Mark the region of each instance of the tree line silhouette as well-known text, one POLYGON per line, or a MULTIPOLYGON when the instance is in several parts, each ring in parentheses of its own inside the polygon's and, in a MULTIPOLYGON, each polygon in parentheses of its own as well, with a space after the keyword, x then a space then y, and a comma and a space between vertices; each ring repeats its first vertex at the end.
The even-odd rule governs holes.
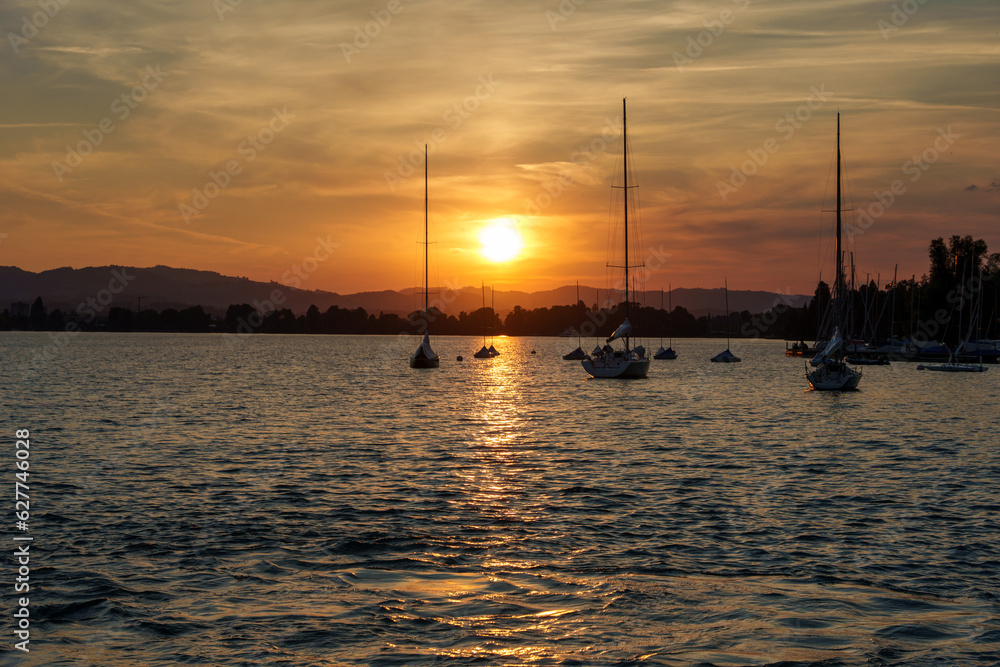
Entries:
MULTIPOLYGON (((859 285, 849 277, 845 289, 848 335, 874 341, 920 336, 927 340, 961 340, 957 316, 964 318, 963 330, 970 326, 971 314, 974 301, 982 306, 977 336, 997 338, 997 303, 1000 280, 1000 253, 989 254, 984 240, 957 236, 932 240, 929 247, 930 266, 928 275, 884 283, 869 276, 859 285)), ((118 306, 94 317, 54 310, 49 312, 39 296, 26 313, 0 312, 0 330, 58 331, 70 327, 93 331, 148 331, 300 334, 422 334, 425 328, 424 312, 415 310, 406 317, 393 313, 370 313, 362 308, 350 309, 332 306, 323 313, 313 304, 305 314, 297 315, 287 308, 260 314, 251 304, 230 304, 223 318, 215 319, 199 305, 184 309, 144 310, 136 312, 118 306)), ((779 300, 765 313, 737 312, 698 316, 678 305, 670 312, 636 303, 629 304, 633 327, 643 337, 762 337, 795 340, 815 340, 823 334, 824 317, 832 297, 830 285, 820 281, 808 306, 794 308, 779 300)), ((518 305, 502 319, 490 306, 452 316, 432 307, 429 312, 430 330, 434 335, 582 336, 605 338, 620 324, 625 303, 604 307, 579 303, 526 310, 518 305)))

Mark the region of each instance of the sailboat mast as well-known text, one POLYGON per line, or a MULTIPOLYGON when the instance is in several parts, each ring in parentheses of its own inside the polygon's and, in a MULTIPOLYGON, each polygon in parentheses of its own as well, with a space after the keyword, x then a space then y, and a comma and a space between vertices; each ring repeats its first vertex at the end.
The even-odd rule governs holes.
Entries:
POLYGON ((836 242, 836 277, 838 325, 841 324, 840 319, 843 306, 841 302, 843 295, 843 276, 841 234, 842 236, 841 171, 840 121, 840 115, 838 111, 837 118, 837 145, 836 149, 837 167, 836 173, 837 177, 836 184, 836 231, 837 235, 836 242))
POLYGON ((853 303, 853 297, 856 291, 856 270, 853 252, 844 254, 850 256, 851 281, 849 291, 846 287, 846 275, 843 279, 844 283, 844 290, 850 294, 851 298, 850 308, 847 307, 848 300, 845 296, 843 308, 839 311, 843 313, 842 334, 846 331, 855 332, 855 309, 853 303))
MULTIPOLYGON (((958 350, 962 343, 961 337, 962 313, 964 309, 965 276, 964 269, 963 271, 961 285, 960 299, 958 307, 958 325, 956 329, 956 340, 955 353, 957 354, 958 350)), ((957 265, 957 255, 956 257, 956 267, 957 265)))
POLYGON ((582 341, 581 339, 582 333, 581 334, 583 314, 580 308, 580 303, 579 280, 577 280, 576 283, 577 308, 578 310, 578 320, 577 324, 578 328, 578 348, 582 350, 582 341))
MULTIPOLYGON (((661 306, 660 310, 662 313, 663 309, 663 294, 662 285, 661 288, 661 306)), ((661 327, 660 347, 662 348, 662 329, 661 327)))
POLYGON ((896 300, 895 293, 897 285, 898 275, 898 264, 895 264, 892 293, 892 299, 890 321, 890 329, 889 344, 891 347, 893 341, 894 333, 895 314, 896 300))
MULTIPOLYGON (((629 316, 629 253, 628 230, 628 156, 627 133, 626 102, 626 98, 623 98, 623 164, 624 186, 624 238, 625 252, 624 256, 625 262, 625 315, 627 321, 629 316)), ((629 336, 626 333, 625 340, 626 349, 628 349, 629 336)))
POLYGON ((429 330, 429 284, 428 261, 428 190, 427 144, 425 144, 425 239, 424 243, 425 247, 425 332, 429 330))
POLYGON ((672 347, 672 331, 669 326, 670 324, 670 314, 672 311, 672 286, 668 283, 668 311, 667 320, 669 339, 669 346, 672 347))
POLYGON ((726 312, 727 334, 727 351, 730 347, 730 315, 728 301, 728 287, 727 278, 724 278, 724 286, 725 298, 726 312))

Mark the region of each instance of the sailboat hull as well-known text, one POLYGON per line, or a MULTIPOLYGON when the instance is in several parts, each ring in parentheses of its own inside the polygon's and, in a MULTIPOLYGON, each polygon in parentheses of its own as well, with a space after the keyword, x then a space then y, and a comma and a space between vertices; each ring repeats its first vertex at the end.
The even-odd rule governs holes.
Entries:
POLYGON ((711 362, 720 363, 738 363, 742 361, 739 357, 735 356, 728 348, 726 350, 718 354, 710 359, 711 362))
POLYGON ((410 358, 410 368, 438 368, 440 364, 440 360, 439 357, 429 358, 410 358))
POLYGON ((982 366, 978 366, 962 364, 942 364, 940 365, 919 365, 915 368, 918 370, 924 370, 946 372, 984 372, 989 369, 982 366))
POLYGON ((823 364, 813 371, 806 373, 805 376, 813 390, 826 391, 849 391, 857 388, 861 379, 861 373, 842 364, 823 364))
POLYGON ((873 358, 874 357, 849 356, 844 359, 849 363, 855 365, 890 365, 890 361, 885 358, 886 357, 881 356, 873 358))
POLYGON ((595 359, 586 359, 581 362, 583 367, 592 377, 601 379, 606 378, 643 378, 647 377, 650 364, 650 359, 642 357, 626 356, 618 353, 613 355, 609 354, 595 359))
POLYGON ((429 335, 425 334, 422 344, 410 357, 410 368, 435 368, 439 367, 440 361, 439 355, 431 349, 429 335))

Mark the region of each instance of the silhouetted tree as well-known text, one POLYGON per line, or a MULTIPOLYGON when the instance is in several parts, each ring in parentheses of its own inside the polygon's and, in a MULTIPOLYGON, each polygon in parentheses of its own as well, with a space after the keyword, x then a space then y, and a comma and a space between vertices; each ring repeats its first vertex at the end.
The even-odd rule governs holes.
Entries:
POLYGON ((132 331, 133 325, 132 310, 118 307, 113 307, 109 310, 107 322, 107 330, 112 331, 132 331))
POLYGON ((57 331, 61 330, 65 327, 66 319, 65 314, 58 308, 48 314, 46 328, 51 331, 57 331))
POLYGON ((263 317, 258 314, 254 308, 249 304, 244 303, 239 305, 233 304, 228 307, 224 318, 223 325, 224 331, 231 333, 251 333, 258 330, 263 322, 263 317))
POLYGON ((166 331, 182 331, 180 320, 179 313, 176 309, 168 308, 159 313, 159 324, 158 329, 166 331))
POLYGON ((265 316, 261 331, 267 333, 276 333, 287 334, 296 333, 296 318, 291 310, 286 308, 269 313, 265 316))
POLYGON ((41 297, 37 297, 31 306, 29 318, 30 322, 30 327, 32 330, 39 331, 45 330, 47 319, 47 313, 41 297))
POLYGON ((133 329, 139 331, 157 331, 161 329, 159 313, 151 308, 138 312, 133 319, 133 329))
POLYGON ((313 334, 317 334, 322 333, 322 316, 317 306, 311 304, 305 316, 304 327, 306 333, 313 334))
POLYGON ((211 322, 211 316, 205 312, 201 305, 189 307, 178 313, 179 326, 181 331, 190 332, 205 332, 209 331, 211 322))

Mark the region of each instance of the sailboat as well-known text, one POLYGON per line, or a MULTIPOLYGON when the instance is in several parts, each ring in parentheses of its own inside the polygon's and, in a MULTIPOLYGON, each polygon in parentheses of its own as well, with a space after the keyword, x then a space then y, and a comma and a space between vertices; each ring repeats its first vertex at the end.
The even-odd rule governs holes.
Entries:
POLYGON ((984 372, 988 370, 983 364, 982 358, 980 355, 980 361, 978 366, 973 364, 962 364, 953 361, 952 357, 949 357, 949 362, 944 364, 930 365, 918 365, 915 370, 924 370, 948 372, 984 372))
POLYGON ((428 177, 427 154, 427 145, 425 144, 425 237, 423 244, 425 248, 425 262, 424 299, 425 303, 424 314, 425 330, 423 339, 419 348, 411 355, 409 363, 411 368, 434 368, 439 367, 440 359, 438 355, 431 347, 429 337, 429 326, 430 322, 429 309, 428 250, 429 245, 428 236, 428 177))
MULTIPOLYGON (((667 348, 665 350, 662 345, 662 335, 661 337, 660 346, 656 353, 654 353, 653 358, 657 360, 673 360, 677 358, 677 354, 672 348, 672 336, 667 348)), ((669 317, 672 310, 672 290, 668 287, 668 293, 670 293, 671 301, 668 307, 667 316, 667 324, 669 328, 669 317)), ((663 309, 663 291, 661 286, 661 312, 663 309)))
POLYGON ((638 186, 629 184, 628 167, 628 153, 626 106, 626 101, 623 97, 623 133, 622 138, 623 186, 611 186, 623 190, 624 216, 624 264, 620 268, 624 268, 625 302, 625 320, 612 334, 599 354, 581 361, 583 367, 593 378, 641 378, 647 376, 651 359, 645 356, 645 351, 640 345, 633 349, 629 345, 632 326, 629 320, 629 241, 628 237, 629 215, 628 206, 629 190, 638 186), (616 350, 609 344, 618 339, 623 340, 624 350, 616 350))
POLYGON ((845 361, 845 353, 841 330, 843 326, 844 296, 843 254, 841 249, 842 217, 840 125, 840 116, 838 112, 837 117, 837 146, 836 150, 837 164, 836 203, 836 279, 832 302, 834 312, 835 330, 827 346, 809 363, 816 369, 805 373, 805 376, 813 390, 852 390, 857 388, 862 376, 860 371, 850 367, 845 361))
POLYGON ((482 283, 483 317, 483 345, 473 356, 478 359, 489 358, 494 356, 486 346, 486 331, 487 327, 486 318, 485 295, 485 287, 482 283))
MULTIPOLYGON (((579 329, 582 328, 582 316, 578 318, 578 326, 577 330, 578 336, 578 347, 570 353, 565 354, 562 358, 565 360, 583 360, 588 356, 582 349, 581 335, 579 329)), ((576 289, 577 297, 577 307, 579 308, 580 301, 579 290, 579 281, 577 281, 576 289)))
MULTIPOLYGON (((983 354, 979 352, 979 365, 958 363, 955 359, 955 355, 959 350, 968 348, 977 314, 981 318, 981 299, 979 299, 970 318, 969 329, 964 341, 957 345, 954 350, 949 349, 949 360, 946 364, 926 365, 918 365, 915 369, 945 372, 984 372, 988 370, 983 364, 983 354)), ((959 329, 961 329, 961 314, 964 305, 965 283, 965 278, 963 274, 960 303, 958 307, 959 317, 959 329)), ((980 269, 979 283, 982 284, 982 273, 980 269)))
POLYGON ((496 318, 495 313, 495 290, 493 286, 491 286, 491 308, 490 315, 491 319, 490 324, 490 346, 488 350, 491 356, 497 356, 501 353, 493 346, 493 333, 494 322, 496 318))
POLYGON ((727 279, 725 279, 724 284, 725 296, 726 312, 727 346, 726 350, 718 354, 710 359, 711 362, 730 363, 737 363, 742 361, 740 357, 735 356, 730 350, 730 315, 728 303, 728 288, 727 279))

